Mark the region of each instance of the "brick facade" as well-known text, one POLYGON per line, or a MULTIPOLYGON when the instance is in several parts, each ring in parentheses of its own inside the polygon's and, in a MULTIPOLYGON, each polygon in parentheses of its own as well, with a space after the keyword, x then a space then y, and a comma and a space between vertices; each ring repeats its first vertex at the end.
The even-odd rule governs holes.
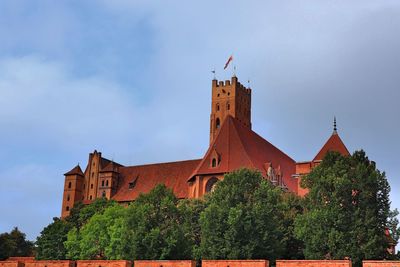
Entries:
POLYGON ((138 261, 134 261, 134 266, 137 267, 193 267, 197 266, 195 261, 187 260, 136 260, 138 261))
POLYGON ((0 267, 24 267, 24 266, 23 262, 13 261, 0 261, 0 267))
POLYGON ((123 260, 80 260, 76 261, 76 267, 130 267, 132 266, 132 262, 131 261, 123 260))
POLYGON ((365 260, 367 261, 363 261, 363 267, 400 267, 400 261, 379 261, 365 260))
POLYGON ((26 267, 75 267, 75 263, 74 261, 64 260, 41 260, 37 261, 26 261, 24 265, 26 267))
POLYGON ((351 261, 349 260, 277 260, 276 263, 276 267, 351 267, 352 265, 351 261))
POLYGON ((203 260, 202 263, 202 267, 269 267, 269 261, 267 260, 203 260))

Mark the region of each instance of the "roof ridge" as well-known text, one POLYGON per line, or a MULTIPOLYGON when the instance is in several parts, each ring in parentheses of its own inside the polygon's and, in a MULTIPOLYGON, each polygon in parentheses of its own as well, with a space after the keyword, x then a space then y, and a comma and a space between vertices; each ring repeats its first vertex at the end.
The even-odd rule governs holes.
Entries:
POLYGON ((128 168, 135 167, 148 166, 159 165, 163 165, 177 163, 188 162, 202 160, 200 159, 191 159, 189 160, 182 160, 167 162, 154 163, 150 163, 138 165, 122 166, 122 168, 128 168))

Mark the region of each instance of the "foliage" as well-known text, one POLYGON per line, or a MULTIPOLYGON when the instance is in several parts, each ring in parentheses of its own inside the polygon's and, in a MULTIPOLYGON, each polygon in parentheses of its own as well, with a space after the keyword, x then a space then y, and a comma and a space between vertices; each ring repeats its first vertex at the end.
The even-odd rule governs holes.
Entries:
POLYGON ((180 202, 178 206, 181 219, 180 224, 182 228, 184 233, 184 237, 187 241, 189 245, 186 248, 190 251, 184 252, 191 256, 191 258, 197 260, 201 259, 200 242, 201 244, 201 234, 200 215, 205 208, 207 203, 201 199, 188 199, 180 202))
POLYGON ((334 152, 328 153, 319 166, 313 169, 310 174, 303 178, 302 185, 310 190, 306 198, 306 212, 296 218, 295 229, 296 236, 304 242, 305 246, 304 253, 307 259, 342 259, 349 256, 357 266, 361 263, 361 259, 382 259, 386 257, 387 240, 384 233, 387 226, 390 213, 389 193, 390 189, 384 173, 376 169, 375 163, 370 161, 363 151, 356 151, 352 156, 346 157, 334 152))
POLYGON ((280 189, 271 185, 269 181, 264 180, 260 173, 244 169, 226 175, 223 181, 219 181, 213 193, 207 196, 207 200, 208 204, 200 218, 202 234, 201 247, 202 257, 205 259, 243 259, 266 258, 272 260, 282 255, 284 249, 282 228, 279 227, 279 218, 282 216, 279 204, 281 200, 282 194, 280 189))
POLYGON ((191 259, 191 254, 190 243, 185 237, 183 229, 179 224, 180 218, 179 210, 177 206, 178 201, 171 190, 160 184, 155 187, 152 191, 147 194, 142 194, 128 207, 127 216, 127 231, 125 241, 125 247, 128 253, 124 255, 124 258, 137 259, 151 259, 155 260, 168 259, 191 259))
POLYGON ((16 226, 10 233, 4 233, 0 234, 0 261, 12 256, 32 256, 34 247, 31 241, 26 240, 26 235, 20 231, 16 226))
POLYGON ((36 245, 37 247, 36 252, 36 259, 41 260, 47 259, 48 260, 60 260, 66 258, 66 250, 63 243, 66 241, 68 232, 71 228, 71 225, 67 221, 57 218, 53 218, 53 222, 43 229, 40 236, 37 238, 36 245))
POLYGON ((73 230, 68 233, 68 237, 65 245, 68 250, 68 255, 70 259, 121 259, 122 252, 121 249, 121 243, 123 239, 122 233, 125 225, 125 220, 126 208, 114 203, 106 208, 103 213, 98 213, 92 216, 79 232, 77 228, 73 228, 73 230))

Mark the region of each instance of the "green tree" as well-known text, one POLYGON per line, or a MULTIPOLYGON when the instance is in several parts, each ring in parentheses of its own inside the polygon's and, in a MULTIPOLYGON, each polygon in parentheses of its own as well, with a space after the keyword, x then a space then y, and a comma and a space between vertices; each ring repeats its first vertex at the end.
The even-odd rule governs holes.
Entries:
POLYGON ((37 238, 36 245, 36 259, 41 260, 60 260, 66 258, 66 250, 63 243, 67 240, 67 236, 68 232, 71 228, 71 225, 67 221, 57 218, 53 218, 53 222, 43 229, 40 236, 37 238))
POLYGON ((103 213, 94 214, 89 220, 81 229, 78 234, 76 227, 68 234, 68 238, 64 245, 68 248, 68 256, 72 259, 121 259, 123 253, 122 248, 123 230, 125 226, 125 217, 126 209, 118 204, 114 204, 106 208, 103 213))
POLYGON ((127 254, 124 255, 124 258, 138 259, 151 259, 155 260, 162 259, 191 259, 190 250, 187 246, 191 245, 185 237, 183 229, 179 224, 180 220, 180 214, 177 206, 178 201, 171 190, 166 188, 165 185, 160 184, 147 194, 142 194, 128 207, 127 214, 127 231, 125 240, 126 244, 123 246, 127 248, 127 254))
POLYGON ((266 258, 272 260, 282 255, 284 250, 283 235, 280 225, 279 219, 282 218, 280 203, 282 198, 282 192, 280 188, 274 186, 263 178, 260 173, 249 170, 244 169, 225 175, 224 180, 217 183, 215 191, 207 196, 207 206, 202 214, 200 219, 202 234, 201 246, 202 258, 207 259, 243 259, 266 258))
POLYGON ((303 187, 309 188, 309 192, 305 199, 306 205, 306 210, 304 214, 297 217, 295 225, 295 235, 305 243, 304 255, 307 259, 341 259, 345 257, 351 257, 356 267, 360 265, 362 259, 382 259, 386 257, 387 240, 384 233, 389 222, 390 208, 389 196, 390 188, 384 173, 376 169, 375 163, 370 161, 363 151, 357 151, 352 156, 346 157, 334 152, 328 153, 319 166, 313 169, 310 174, 304 177, 302 181, 303 187))
POLYGON ((201 240, 201 233, 200 216, 206 206, 206 202, 201 199, 188 199, 180 202, 178 206, 181 218, 180 220, 180 224, 183 230, 185 239, 189 244, 187 247, 188 251, 185 253, 190 254, 192 259, 200 260, 201 256, 200 246, 201 240))
POLYGON ((4 233, 0 234, 0 259, 5 259, 12 256, 30 256, 33 254, 34 244, 30 241, 26 240, 26 235, 20 231, 16 226, 10 233, 4 233))

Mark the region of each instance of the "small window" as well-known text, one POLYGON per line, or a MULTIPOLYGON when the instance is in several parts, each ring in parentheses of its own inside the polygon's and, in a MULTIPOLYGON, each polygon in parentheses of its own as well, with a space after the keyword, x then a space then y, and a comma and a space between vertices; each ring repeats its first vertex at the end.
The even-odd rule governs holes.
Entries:
POLYGON ((217 102, 216 106, 216 110, 219 111, 220 110, 220 106, 217 102))
POLYGON ((91 189, 93 189, 93 184, 91 184, 91 189))
POLYGON ((89 199, 92 200, 92 196, 91 194, 89 199))
POLYGON ((70 199, 70 195, 68 193, 67 197, 67 201, 71 200, 70 199))
POLYGON ((104 190, 102 193, 102 197, 105 198, 106 196, 106 192, 104 190))
POLYGON ((102 186, 104 187, 104 179, 102 182, 102 186))
POLYGON ((212 167, 216 167, 217 165, 217 161, 214 157, 212 160, 212 167))
POLYGON ((220 120, 218 117, 216 120, 216 129, 219 129, 220 125, 220 120))
POLYGON ((66 206, 66 211, 69 211, 69 206, 66 206))
POLYGON ((72 183, 70 181, 68 184, 68 188, 70 189, 72 185, 72 183))
POLYGON ((86 185, 87 184, 83 184, 83 189, 85 189, 86 185))
POLYGON ((230 92, 226 93, 229 95, 227 96, 230 96, 230 92))
POLYGON ((217 97, 221 96, 219 95, 221 94, 217 94, 217 97))
POLYGON ((109 181, 107 179, 106 184, 107 187, 109 185, 109 181))

